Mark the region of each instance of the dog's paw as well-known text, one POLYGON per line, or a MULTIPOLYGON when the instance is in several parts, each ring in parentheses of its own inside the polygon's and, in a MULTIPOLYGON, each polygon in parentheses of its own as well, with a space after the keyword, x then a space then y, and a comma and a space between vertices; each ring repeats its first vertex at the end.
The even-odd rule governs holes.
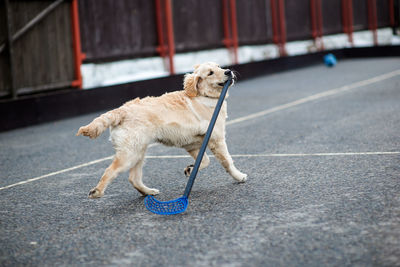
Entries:
POLYGON ((89 195, 88 197, 92 199, 99 198, 103 196, 104 194, 103 192, 99 192, 101 191, 96 188, 92 188, 94 189, 90 190, 89 195))
POLYGON ((240 183, 244 183, 247 179, 248 175, 244 173, 239 172, 237 173, 232 177, 236 180, 236 181, 240 183))
POLYGON ((190 165, 189 165, 184 169, 184 173, 186 177, 189 177, 194 167, 194 165, 192 164, 190 165))
POLYGON ((148 195, 152 195, 154 196, 159 194, 161 192, 157 189, 151 188, 147 190, 146 190, 145 194, 148 195))

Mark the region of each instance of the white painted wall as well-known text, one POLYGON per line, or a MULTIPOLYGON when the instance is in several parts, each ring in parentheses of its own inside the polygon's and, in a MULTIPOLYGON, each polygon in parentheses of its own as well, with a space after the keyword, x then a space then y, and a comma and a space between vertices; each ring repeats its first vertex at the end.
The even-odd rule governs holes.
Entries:
MULTIPOLYGON (((117 61, 108 63, 94 64, 82 64, 81 69, 83 80, 83 88, 87 89, 155 78, 169 75, 166 63, 161 57, 151 57, 117 61)), ((233 55, 225 48, 220 49, 206 50, 202 51, 176 54, 174 58, 175 69, 176 73, 183 73, 192 71, 194 65, 200 63, 208 61, 213 61, 218 63, 223 66, 233 64, 233 55)), ((258 61, 280 57, 279 56, 278 48, 272 44, 248 46, 239 46, 238 57, 239 63, 245 63, 258 61)), ((289 55, 299 55, 317 51, 312 40, 300 41, 290 42, 286 44, 286 49, 289 55)), ((324 36, 323 39, 325 49, 337 49, 350 47, 346 33, 336 35, 324 36)), ((353 32, 354 47, 358 47, 373 46, 373 33, 369 31, 353 32)), ((378 29, 378 43, 381 45, 400 44, 400 37, 392 35, 392 31, 390 28, 378 29)))

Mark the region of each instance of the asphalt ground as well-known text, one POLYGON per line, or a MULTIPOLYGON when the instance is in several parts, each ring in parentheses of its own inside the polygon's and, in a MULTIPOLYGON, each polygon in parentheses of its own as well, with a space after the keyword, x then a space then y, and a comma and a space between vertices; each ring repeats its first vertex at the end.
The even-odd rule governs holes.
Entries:
MULTIPOLYGON (((108 188, 104 197, 97 200, 87 199, 88 191, 96 185, 105 168, 110 164, 113 150, 107 133, 95 140, 75 136, 77 129, 92 120, 98 113, 12 131, 0 133, 0 266, 7 266, 306 266, 400 266, 400 60, 387 58, 382 59, 341 60, 336 67, 330 68, 320 65, 238 82, 230 91, 228 110, 227 143, 238 169, 250 176, 245 184, 237 184, 212 157, 210 167, 199 172, 190 197, 190 205, 185 213, 172 216, 154 215, 145 209, 142 196, 130 186, 127 172, 117 178, 108 188)), ((159 200, 174 199, 182 195, 187 181, 183 174, 184 167, 194 161, 181 150, 157 145, 150 148, 144 169, 144 183, 160 190, 159 200)))

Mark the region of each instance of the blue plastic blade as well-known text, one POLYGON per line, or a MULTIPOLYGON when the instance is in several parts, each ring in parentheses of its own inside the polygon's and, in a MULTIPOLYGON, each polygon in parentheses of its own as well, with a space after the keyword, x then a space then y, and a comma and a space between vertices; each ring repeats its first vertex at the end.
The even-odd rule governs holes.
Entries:
POLYGON ((156 199, 152 195, 148 195, 147 197, 146 195, 144 202, 147 209, 152 212, 156 214, 163 215, 169 215, 178 214, 183 212, 187 209, 188 205, 188 198, 184 197, 184 196, 174 200, 168 201, 160 201, 156 199))

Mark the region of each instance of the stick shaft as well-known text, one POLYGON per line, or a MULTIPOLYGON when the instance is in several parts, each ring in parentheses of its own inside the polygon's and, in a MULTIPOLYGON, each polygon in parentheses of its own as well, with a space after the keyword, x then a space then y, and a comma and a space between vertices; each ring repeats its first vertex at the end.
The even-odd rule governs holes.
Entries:
POLYGON ((228 89, 232 82, 232 77, 229 77, 223 88, 213 114, 206 133, 201 147, 196 159, 193 170, 192 171, 185 189, 183 196, 187 198, 189 198, 188 197, 190 193, 196 177, 203 157, 206 149, 213 130, 215 124, 226 95, 228 89))

